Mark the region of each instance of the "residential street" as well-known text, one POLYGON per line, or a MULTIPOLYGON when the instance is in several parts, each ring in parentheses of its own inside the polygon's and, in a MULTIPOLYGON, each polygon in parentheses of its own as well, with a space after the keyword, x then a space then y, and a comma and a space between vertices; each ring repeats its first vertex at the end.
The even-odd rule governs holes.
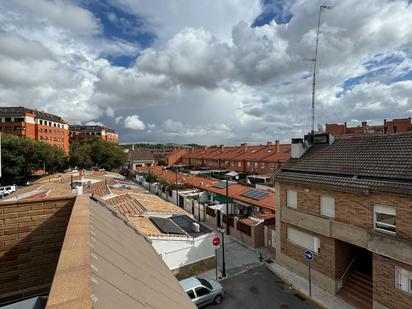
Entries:
POLYGON ((293 289, 289 289, 287 285, 268 269, 265 264, 263 264, 251 270, 222 281, 221 282, 225 289, 225 296, 223 302, 215 308, 219 309, 244 309, 248 308, 259 309, 272 309, 318 308, 318 306, 300 297, 293 289))

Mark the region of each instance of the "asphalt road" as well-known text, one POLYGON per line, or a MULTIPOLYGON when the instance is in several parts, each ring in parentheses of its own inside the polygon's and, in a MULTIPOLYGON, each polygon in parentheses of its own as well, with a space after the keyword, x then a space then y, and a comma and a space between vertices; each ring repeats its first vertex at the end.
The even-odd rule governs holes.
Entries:
POLYGON ((249 271, 222 281, 221 282, 225 290, 225 296, 223 301, 220 305, 207 307, 209 308, 213 307, 217 309, 244 309, 248 308, 265 309, 278 309, 321 308, 316 305, 304 299, 291 289, 278 277, 269 270, 264 264, 249 271))

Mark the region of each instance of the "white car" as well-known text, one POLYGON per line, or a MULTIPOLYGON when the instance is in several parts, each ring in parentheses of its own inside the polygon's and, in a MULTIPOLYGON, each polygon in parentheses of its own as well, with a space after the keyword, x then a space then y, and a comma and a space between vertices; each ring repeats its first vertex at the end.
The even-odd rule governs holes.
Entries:
POLYGON ((204 279, 196 277, 191 277, 180 281, 180 285, 191 299, 194 304, 198 307, 202 307, 212 303, 217 304, 221 304, 224 294, 224 290, 222 286, 218 281, 209 279, 204 279))
POLYGON ((0 196, 6 196, 16 191, 16 185, 12 185, 10 186, 6 186, 0 187, 0 196))

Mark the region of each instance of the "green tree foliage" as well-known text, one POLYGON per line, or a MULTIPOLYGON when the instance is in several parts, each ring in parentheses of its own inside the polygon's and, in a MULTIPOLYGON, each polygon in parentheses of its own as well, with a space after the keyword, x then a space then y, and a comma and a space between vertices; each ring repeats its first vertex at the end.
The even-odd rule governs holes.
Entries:
POLYGON ((34 170, 40 170, 45 166, 47 172, 52 173, 63 170, 67 164, 67 159, 63 150, 55 146, 47 144, 43 142, 37 141, 24 137, 20 137, 12 135, 4 134, 2 136, 2 183, 12 182, 16 179, 26 179, 31 175, 34 170))
POLYGON ((114 143, 103 140, 99 138, 95 138, 93 139, 88 139, 82 142, 71 144, 70 151, 70 162, 71 166, 76 166, 80 168, 87 168, 96 167, 103 168, 107 170, 118 168, 126 164, 127 160, 127 155, 121 147, 114 143))
POLYGON ((156 175, 149 173, 151 174, 146 174, 145 177, 146 182, 147 182, 151 183, 159 181, 158 180, 158 179, 156 175))

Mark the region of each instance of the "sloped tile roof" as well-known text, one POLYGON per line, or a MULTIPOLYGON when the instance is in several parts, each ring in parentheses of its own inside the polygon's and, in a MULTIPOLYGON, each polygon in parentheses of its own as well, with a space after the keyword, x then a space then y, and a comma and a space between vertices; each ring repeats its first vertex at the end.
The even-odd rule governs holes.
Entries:
POLYGON ((373 190, 412 194, 412 133, 384 135, 369 135, 337 138, 335 142, 331 145, 324 144, 320 145, 314 145, 299 159, 292 159, 284 165, 276 177, 277 180, 295 181, 301 183, 312 183, 320 185, 337 187, 347 190, 364 191, 373 190))

